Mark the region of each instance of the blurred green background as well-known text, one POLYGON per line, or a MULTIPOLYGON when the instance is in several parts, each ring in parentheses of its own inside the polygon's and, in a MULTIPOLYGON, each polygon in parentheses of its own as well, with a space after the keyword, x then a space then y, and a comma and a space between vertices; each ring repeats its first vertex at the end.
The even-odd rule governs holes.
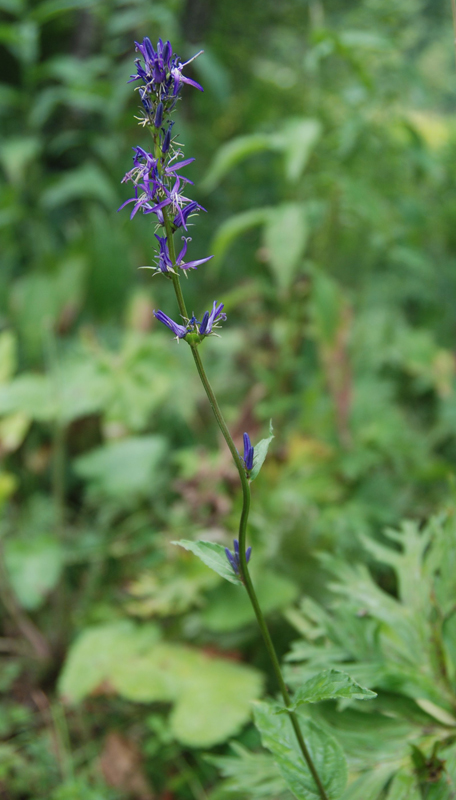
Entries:
MULTIPOLYGON (((347 562, 363 558, 361 537, 376 539, 406 516, 420 523, 448 501, 456 462, 456 194, 455 68, 450 4, 439 0, 172 0, 1 0, 0 289, 0 555, 2 635, 0 639, 0 795, 2 799, 103 800, 224 797, 215 765, 204 758, 209 749, 224 753, 231 736, 255 748, 259 741, 250 724, 250 700, 273 686, 263 647, 244 597, 171 542, 180 538, 203 538, 230 545, 241 509, 238 482, 187 351, 154 321, 154 307, 176 318, 177 308, 168 282, 136 268, 151 263, 155 249, 151 219, 115 211, 130 194, 119 182, 130 166, 133 145, 147 146, 147 134, 136 123, 137 97, 130 83, 134 40, 168 38, 184 61, 203 48, 190 74, 206 87, 203 95, 188 86, 179 105, 176 126, 187 157, 197 158, 185 173, 196 183, 190 194, 207 209, 192 229, 191 258, 216 255, 185 281, 186 305, 199 316, 216 299, 224 302, 228 316, 221 339, 208 340, 202 349, 207 369, 238 446, 246 429, 255 442, 265 436, 272 417, 276 437, 254 491, 250 530, 253 575, 282 655, 295 635, 282 613, 304 593, 325 602, 328 578, 316 555, 324 550, 347 562)), ((376 576, 386 591, 396 591, 390 571, 376 567, 376 576)))

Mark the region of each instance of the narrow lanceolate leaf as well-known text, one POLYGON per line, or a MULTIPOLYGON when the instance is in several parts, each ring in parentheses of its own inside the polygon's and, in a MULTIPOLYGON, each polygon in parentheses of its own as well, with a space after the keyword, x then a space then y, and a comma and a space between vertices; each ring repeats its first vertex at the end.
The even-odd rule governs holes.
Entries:
POLYGON ((229 563, 223 546, 209 541, 199 541, 181 540, 172 542, 172 543, 194 553, 204 563, 222 577, 232 583, 242 585, 241 581, 235 573, 229 563))
POLYGON ((214 253, 214 260, 218 265, 230 246, 237 238, 249 230, 256 227, 264 225, 271 217, 271 211, 270 207, 264 207, 251 209, 234 215, 227 220, 219 227, 211 245, 212 252, 214 253))
POLYGON ((203 191, 212 191, 220 182, 230 170, 243 160, 257 153, 267 150, 274 150, 278 149, 275 137, 269 134, 263 134, 259 133, 235 138, 225 144, 219 149, 211 166, 202 183, 203 191))
POLYGON ((306 205, 301 203, 283 203, 273 208, 266 222, 263 233, 265 246, 271 270, 279 290, 288 290, 292 284, 303 257, 309 237, 308 209, 306 205))
POLYGON ((259 443, 255 445, 254 450, 253 467, 250 474, 250 480, 254 480, 258 475, 265 460, 271 442, 274 437, 273 432, 272 419, 270 422, 270 435, 268 438, 262 439, 259 443))
MULTIPOLYGON (((254 707, 255 723, 261 734, 263 745, 273 753, 283 777, 291 791, 298 800, 322 800, 314 779, 300 750, 290 718, 286 716, 278 716, 273 705, 267 702, 255 702, 254 707)), ((300 726, 307 748, 325 789, 328 800, 339 800, 344 790, 347 777, 347 770, 344 754, 336 740, 316 725, 312 720, 299 717, 300 726)))
MULTIPOLYGON (((308 680, 295 693, 293 699, 294 701, 289 710, 293 711, 303 704, 314 703, 332 699, 347 699, 366 700, 375 698, 377 694, 355 682, 348 674, 335 669, 330 669, 321 672, 308 680)), ((287 709, 283 708, 280 713, 286 713, 287 709)))

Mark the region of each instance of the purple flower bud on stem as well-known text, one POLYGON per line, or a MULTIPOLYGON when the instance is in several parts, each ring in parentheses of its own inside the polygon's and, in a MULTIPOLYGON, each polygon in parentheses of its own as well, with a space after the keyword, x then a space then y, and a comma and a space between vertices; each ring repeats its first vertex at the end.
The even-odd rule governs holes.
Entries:
MULTIPOLYGON (((227 548, 225 548, 225 552, 228 560, 236 575, 240 575, 241 570, 240 559, 239 542, 237 539, 233 539, 234 553, 233 553, 227 548)), ((248 563, 250 559, 252 547, 248 547, 246 551, 246 562, 248 563)))
POLYGON ((254 448, 251 443, 248 433, 244 433, 243 439, 244 443, 244 456, 243 458, 246 471, 249 472, 252 470, 253 466, 254 448))
POLYGON ((154 121, 154 125, 156 128, 160 128, 162 124, 163 120, 164 107, 162 102, 160 102, 157 106, 154 121))

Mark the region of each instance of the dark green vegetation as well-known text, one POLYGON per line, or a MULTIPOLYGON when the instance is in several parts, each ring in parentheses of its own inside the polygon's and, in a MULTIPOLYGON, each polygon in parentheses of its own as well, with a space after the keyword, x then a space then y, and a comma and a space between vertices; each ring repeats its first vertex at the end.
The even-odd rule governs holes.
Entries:
MULTIPOLYGON (((316 672, 338 668, 379 695, 368 702, 310 687, 320 706, 306 701, 298 709, 310 737, 315 722, 339 742, 327 750, 337 767, 341 747, 348 761, 349 786, 343 800, 445 800, 456 797, 456 539, 453 479, 456 463, 456 192, 455 72, 450 4, 439 0, 187 0, 116 0, 0 0, 1 224, 0 317, 0 615, 0 797, 4 800, 162 800, 291 799, 281 773, 250 722, 252 698, 265 746, 273 733, 286 743, 288 719, 279 712, 274 733, 266 711, 276 689, 243 589, 224 582, 191 554, 170 544, 177 539, 209 539, 228 546, 236 532, 240 501, 237 477, 213 421, 186 344, 178 344, 152 318, 154 307, 178 318, 168 282, 136 268, 151 263, 154 251, 151 219, 115 212, 128 193, 119 181, 131 164, 131 146, 146 143, 146 133, 134 125, 135 95, 125 83, 132 71, 133 39, 169 37, 184 60, 204 46, 192 74, 206 92, 188 91, 179 111, 180 140, 196 161, 186 172, 196 185, 192 194, 207 210, 192 230, 194 258, 216 253, 186 284, 187 305, 199 315, 217 298, 229 314, 221 338, 202 343, 206 366, 239 448, 245 429, 255 442, 265 436, 272 416, 276 438, 254 487, 250 532, 252 576, 295 694, 316 672)), ((342 769, 334 769, 334 797, 339 797, 342 769)), ((316 797, 303 788, 298 800, 316 797)))

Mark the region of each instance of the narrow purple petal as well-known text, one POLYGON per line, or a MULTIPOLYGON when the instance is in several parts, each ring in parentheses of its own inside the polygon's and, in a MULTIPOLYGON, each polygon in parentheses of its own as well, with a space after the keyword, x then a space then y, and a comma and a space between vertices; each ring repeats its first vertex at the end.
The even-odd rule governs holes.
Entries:
POLYGON ((190 268, 194 269, 198 266, 208 261, 214 257, 212 254, 211 256, 198 260, 180 264, 178 266, 182 269, 190 269, 190 268))
POLYGON ((166 167, 166 172, 173 172, 184 167, 185 166, 189 164, 195 160, 195 158, 189 158, 172 165, 166 167))
POLYGON ((122 210, 126 205, 132 202, 136 202, 137 198, 131 198, 124 202, 117 210, 118 211, 122 210))
POLYGON ((193 86, 202 92, 204 91, 203 87, 195 81, 180 74, 178 79, 182 82, 193 86))
POLYGON ((191 240, 190 238, 182 237, 184 244, 182 249, 177 257, 176 264, 178 266, 180 266, 184 259, 187 251, 188 241, 192 241, 191 240))

